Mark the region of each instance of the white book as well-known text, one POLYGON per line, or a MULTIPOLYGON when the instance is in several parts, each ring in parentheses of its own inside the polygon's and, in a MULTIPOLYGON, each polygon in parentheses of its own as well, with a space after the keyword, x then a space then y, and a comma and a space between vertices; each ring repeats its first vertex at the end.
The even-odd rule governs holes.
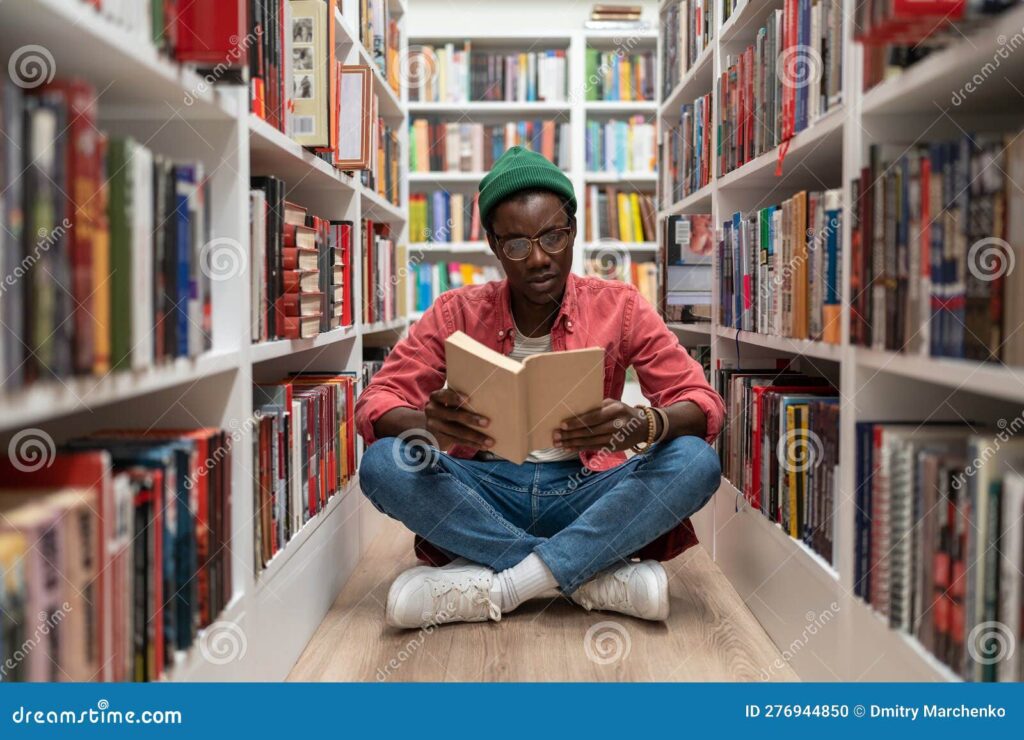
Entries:
POLYGON ((250 193, 250 286, 251 293, 250 312, 251 341, 256 342, 263 340, 263 306, 265 279, 266 211, 266 193, 260 189, 252 189, 250 193))
POLYGON ((136 144, 131 153, 132 181, 133 185, 131 219, 133 309, 131 319, 131 368, 141 370, 154 362, 154 336, 153 251, 151 246, 154 229, 153 176, 153 156, 149 148, 136 144))
POLYGON ((1017 682, 1022 680, 1022 664, 1024 660, 1024 635, 1022 631, 1022 589, 1024 585, 1024 528, 1024 476, 1016 472, 1008 472, 1003 476, 1002 491, 1000 566, 1000 595, 999 604, 1000 618, 1015 641, 1016 651, 1010 649, 997 666, 997 679, 1002 682, 1017 682))

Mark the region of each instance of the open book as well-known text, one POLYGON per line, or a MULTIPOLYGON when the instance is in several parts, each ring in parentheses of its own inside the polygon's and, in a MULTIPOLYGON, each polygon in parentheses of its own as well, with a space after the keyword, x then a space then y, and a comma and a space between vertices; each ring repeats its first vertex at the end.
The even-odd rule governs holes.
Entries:
POLYGON ((446 340, 447 383, 449 387, 466 395, 471 408, 491 421, 484 431, 496 441, 490 451, 515 463, 522 463, 533 450, 553 447, 553 431, 566 419, 600 407, 603 399, 603 349, 595 348, 546 353, 532 356, 520 363, 489 348, 459 330, 446 340))

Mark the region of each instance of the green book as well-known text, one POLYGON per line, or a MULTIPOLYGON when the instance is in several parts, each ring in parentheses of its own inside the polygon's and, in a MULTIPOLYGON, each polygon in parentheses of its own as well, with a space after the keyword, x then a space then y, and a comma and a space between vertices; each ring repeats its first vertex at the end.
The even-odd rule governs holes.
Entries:
POLYGON ((132 228, 131 219, 133 183, 131 161, 136 144, 132 139, 119 138, 110 140, 107 162, 109 198, 110 270, 110 341, 112 369, 127 369, 130 365, 131 352, 132 276, 132 228))
POLYGON ((596 49, 588 48, 585 55, 586 93, 586 101, 595 101, 600 100, 600 85, 602 78, 600 71, 600 52, 596 49))

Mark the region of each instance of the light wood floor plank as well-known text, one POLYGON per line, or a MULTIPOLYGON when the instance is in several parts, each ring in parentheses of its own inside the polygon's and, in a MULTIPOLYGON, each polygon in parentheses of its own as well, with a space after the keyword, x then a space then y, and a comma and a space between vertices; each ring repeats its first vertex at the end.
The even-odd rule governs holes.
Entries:
POLYGON ((306 681, 741 681, 769 676, 774 680, 798 680, 790 668, 772 669, 781 655, 704 549, 697 547, 665 565, 670 575, 671 617, 667 623, 657 624, 609 613, 588 612, 563 599, 530 602, 498 623, 447 625, 425 630, 396 630, 383 625, 384 605, 389 584, 399 572, 416 564, 411 551, 412 535, 390 520, 383 528, 291 672, 289 680, 306 681))

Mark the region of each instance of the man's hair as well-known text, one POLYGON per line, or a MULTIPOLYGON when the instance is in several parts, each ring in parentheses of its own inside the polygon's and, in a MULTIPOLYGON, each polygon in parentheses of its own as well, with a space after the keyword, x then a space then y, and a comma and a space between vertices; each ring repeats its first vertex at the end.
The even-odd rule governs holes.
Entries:
MULTIPOLYGON (((549 194, 559 199, 563 211, 567 216, 569 213, 569 199, 562 195, 546 188, 527 188, 515 192, 504 198, 494 205, 486 216, 482 218, 482 227, 494 237, 493 226, 494 214, 501 205, 507 202, 514 201, 522 201, 532 196, 540 194, 549 194)), ((568 216, 568 226, 573 223, 574 216, 568 216)))

